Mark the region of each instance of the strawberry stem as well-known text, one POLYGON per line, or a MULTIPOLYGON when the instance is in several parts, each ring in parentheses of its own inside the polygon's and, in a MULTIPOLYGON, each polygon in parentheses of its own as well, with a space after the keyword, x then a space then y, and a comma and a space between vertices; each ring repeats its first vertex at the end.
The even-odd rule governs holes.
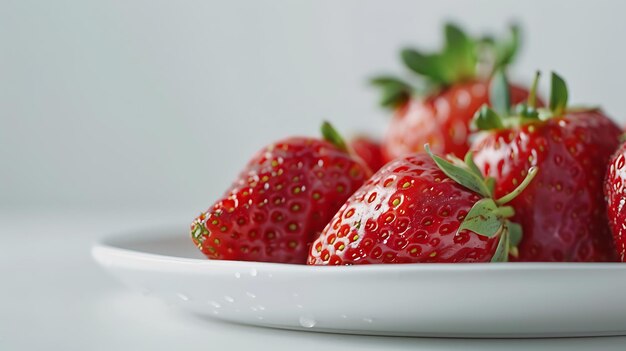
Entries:
POLYGON ((536 175, 538 171, 538 167, 531 167, 528 171, 528 173, 520 185, 508 194, 494 201, 500 206, 501 206, 515 199, 518 195, 522 193, 525 188, 529 185, 532 180, 536 175))
POLYGON ((502 218, 509 218, 514 216, 515 212, 513 208, 514 207, 508 206, 501 206, 503 207, 499 207, 493 212, 497 213, 495 214, 502 218))

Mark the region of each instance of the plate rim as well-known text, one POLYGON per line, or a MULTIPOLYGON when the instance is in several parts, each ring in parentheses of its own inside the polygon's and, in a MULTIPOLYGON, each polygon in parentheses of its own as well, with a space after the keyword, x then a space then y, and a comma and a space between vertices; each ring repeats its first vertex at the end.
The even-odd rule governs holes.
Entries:
MULTIPOLYGON (((565 271, 592 270, 626 270, 626 264, 622 262, 541 262, 455 263, 372 264, 344 266, 313 266, 307 265, 249 261, 214 260, 173 256, 124 248, 123 241, 130 241, 147 238, 146 232, 163 231, 170 229, 180 228, 180 225, 162 225, 157 227, 149 227, 141 229, 131 229, 106 236, 94 242, 91 247, 91 255, 97 262, 102 263, 105 257, 115 257, 130 263, 143 264, 164 264, 173 267, 188 267, 192 266, 204 269, 217 268, 248 269, 252 267, 259 269, 278 271, 301 271, 310 273, 319 272, 346 274, 353 274, 357 272, 369 273, 373 271, 392 272, 411 272, 415 271, 426 272, 440 272, 461 271, 467 272, 478 271, 546 271, 550 270, 565 271)), ((173 238, 174 234, 167 234, 159 233, 159 235, 152 235, 153 239, 173 238)))

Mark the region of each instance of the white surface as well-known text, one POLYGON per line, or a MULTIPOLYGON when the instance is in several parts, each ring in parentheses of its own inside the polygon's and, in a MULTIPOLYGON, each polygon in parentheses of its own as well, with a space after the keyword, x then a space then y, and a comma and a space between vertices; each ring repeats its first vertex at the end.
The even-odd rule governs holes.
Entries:
POLYGON ((152 295, 195 314, 227 321, 280 328, 355 334, 454 337, 532 337, 626 335, 626 306, 623 302, 623 293, 626 289, 626 265, 619 263, 595 264, 547 263, 384 265, 318 267, 265 263, 206 260, 189 239, 188 224, 184 223, 113 235, 93 247, 93 257, 106 269, 130 286, 146 295, 152 295))
POLYGON ((90 247, 95 239, 104 235, 187 218, 185 214, 175 215, 160 211, 120 214, 116 211, 87 212, 83 211, 71 211, 51 213, 41 210, 33 210, 26 212, 0 212, 0 276, 2 280, 0 291, 0 350, 119 350, 138 349, 161 350, 183 349, 188 350, 226 349, 243 350, 270 348, 277 351, 288 350, 447 350, 460 349, 483 351, 498 350, 623 350, 626 337, 519 340, 478 340, 356 336, 288 331, 235 325, 195 317, 162 303, 158 300, 131 292, 97 266, 90 257, 90 247))
POLYGON ((626 2, 613 0, 568 1, 470 0, 218 0, 117 0, 0 0, 0 150, 0 204, 19 205, 27 204, 89 206, 93 204, 138 207, 155 204, 191 207, 195 212, 210 206, 210 200, 221 194, 255 150, 275 139, 294 134, 315 135, 321 119, 332 119, 342 132, 381 129, 389 118, 377 107, 378 93, 366 85, 366 78, 379 72, 403 72, 397 53, 401 46, 411 44, 434 48, 440 41, 441 21, 455 18, 474 33, 502 31, 510 20, 517 17, 524 26, 524 48, 514 74, 528 83, 535 69, 557 69, 569 82, 573 102, 601 104, 618 120, 626 123, 626 101, 623 97, 623 85, 626 80, 626 46, 619 40, 626 31, 626 2))

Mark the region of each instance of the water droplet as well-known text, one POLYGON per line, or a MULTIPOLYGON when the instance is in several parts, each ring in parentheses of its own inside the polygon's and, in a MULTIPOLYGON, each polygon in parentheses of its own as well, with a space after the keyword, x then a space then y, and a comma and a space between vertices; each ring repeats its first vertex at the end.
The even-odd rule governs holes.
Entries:
POLYGON ((214 310, 211 312, 215 315, 219 314, 220 313, 216 310, 214 310))
POLYGON ((253 267, 250 271, 250 275, 253 277, 256 277, 258 273, 259 272, 255 269, 253 267))
POLYGON ((298 293, 294 293, 291 295, 295 298, 297 298, 299 296, 298 293))
POLYGON ((259 320, 263 320, 265 318, 261 316, 257 316, 258 321, 259 320))
POLYGON ((216 308, 220 308, 221 306, 220 304, 215 301, 209 301, 209 304, 214 307, 216 308))
POLYGON ((273 274, 269 273, 267 276, 268 278, 272 278, 273 276, 273 274))
POLYGON ((185 301, 189 301, 189 297, 187 295, 180 293, 175 294, 182 300, 185 301))
POLYGON ((364 320, 363 321, 367 323, 372 323, 373 321, 373 319, 371 318, 366 317, 362 319, 364 320))
POLYGON ((297 304, 296 307, 301 309, 302 307, 303 309, 303 305, 297 304))
POLYGON ((240 272, 236 272, 234 275, 236 279, 237 277, 237 279, 241 278, 241 273, 240 272))
POLYGON ((255 312, 257 311, 257 308, 253 306, 249 308, 251 309, 251 310, 255 312))
POLYGON ((317 322, 316 322, 314 318, 306 316, 303 316, 299 318, 299 322, 302 327, 307 328, 311 328, 315 326, 317 322))
POLYGON ((343 319, 347 319, 349 317, 347 315, 343 314, 342 314, 339 316, 343 319))
POLYGON ((233 298, 230 296, 224 296, 224 298, 227 302, 232 303, 235 301, 234 298, 233 298))
POLYGON ((246 292, 246 295, 251 298, 256 298, 256 295, 250 292, 246 292))

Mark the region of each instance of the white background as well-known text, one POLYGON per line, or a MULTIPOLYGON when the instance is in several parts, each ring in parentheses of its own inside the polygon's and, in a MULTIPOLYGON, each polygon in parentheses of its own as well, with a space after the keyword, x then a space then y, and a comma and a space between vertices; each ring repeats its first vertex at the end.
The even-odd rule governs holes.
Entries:
POLYGON ((558 70, 568 81, 573 102, 601 104, 615 119, 626 121, 626 100, 624 96, 626 49, 622 42, 626 33, 625 6, 619 1, 302 1, 168 1, 161 0, 95 1, 63 0, 54 1, 0 0, 0 206, 13 208, 108 207, 131 209, 151 207, 185 209, 192 217, 218 197, 254 151, 273 140, 291 135, 317 135, 320 120, 330 118, 345 135, 360 131, 382 132, 388 115, 377 107, 378 93, 366 84, 367 77, 380 72, 403 73, 396 51, 406 44, 435 49, 439 45, 442 21, 453 18, 473 33, 502 32, 512 19, 524 26, 524 46, 513 75, 527 84, 536 68, 558 70))

